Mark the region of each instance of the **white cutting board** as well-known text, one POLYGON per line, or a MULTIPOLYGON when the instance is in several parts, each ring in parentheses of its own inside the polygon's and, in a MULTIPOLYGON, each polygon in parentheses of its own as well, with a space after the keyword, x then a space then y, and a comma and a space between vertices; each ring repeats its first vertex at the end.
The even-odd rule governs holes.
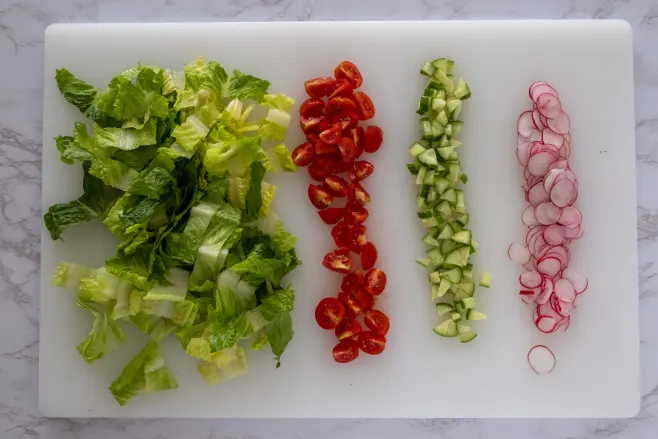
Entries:
MULTIPOLYGON (((354 362, 343 366, 332 361, 333 334, 317 327, 313 311, 320 298, 338 292, 339 277, 320 266, 323 255, 333 247, 329 232, 307 200, 307 172, 270 177, 278 186, 276 208, 298 238, 298 253, 304 263, 290 278, 297 291, 294 314, 295 335, 277 371, 270 352, 249 353, 249 374, 216 387, 208 387, 196 370, 195 360, 184 354, 174 337, 162 345, 165 360, 174 370, 180 389, 138 397, 126 407, 117 406, 107 388, 145 341, 144 336, 129 331, 129 342, 91 367, 74 350, 90 329, 91 317, 76 305, 70 294, 48 283, 59 259, 98 266, 114 252, 112 238, 99 223, 74 228, 53 244, 45 230, 42 234, 42 265, 39 406, 45 416, 93 417, 630 417, 639 411, 639 363, 632 51, 631 28, 621 21, 495 21, 487 22, 359 22, 188 24, 55 25, 46 30, 43 175, 43 208, 75 198, 81 193, 81 170, 59 162, 53 136, 70 133, 80 114, 60 96, 54 80, 55 68, 64 67, 97 86, 103 86, 116 73, 140 62, 180 69, 198 55, 270 80, 272 90, 304 100, 303 80, 329 75, 342 59, 355 62, 365 77, 363 89, 372 96, 386 141, 373 160, 377 172, 365 183, 373 198, 368 234, 380 249, 380 267, 388 273, 388 287, 382 304, 393 321, 385 353, 375 358, 363 354, 354 362), (478 339, 466 345, 436 336, 431 329, 437 320, 424 270, 413 262, 423 252, 422 229, 415 210, 415 188, 407 172, 408 146, 418 137, 416 103, 427 81, 417 73, 424 61, 444 56, 456 60, 456 73, 469 83, 474 97, 465 103, 461 158, 470 179, 465 194, 473 231, 481 246, 475 260, 477 274, 486 269, 493 271, 493 288, 478 290, 477 299, 490 319, 477 323, 478 339), (581 184, 578 205, 584 216, 585 236, 572 245, 572 267, 589 276, 590 284, 566 334, 540 335, 531 324, 530 310, 518 301, 518 269, 506 259, 509 242, 525 237, 519 216, 524 206, 521 169, 515 158, 517 116, 530 106, 526 88, 534 80, 549 81, 558 91, 572 122, 572 166, 581 184), (557 356, 557 368, 548 376, 536 376, 525 361, 528 350, 537 343, 549 344, 557 356)), ((287 138, 291 149, 303 139, 295 122, 287 138)))

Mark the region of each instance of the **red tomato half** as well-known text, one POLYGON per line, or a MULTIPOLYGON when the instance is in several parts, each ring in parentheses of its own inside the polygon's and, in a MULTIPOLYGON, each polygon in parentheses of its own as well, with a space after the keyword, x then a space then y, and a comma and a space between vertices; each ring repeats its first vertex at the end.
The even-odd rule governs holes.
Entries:
POLYGON ((361 92, 356 92, 358 93, 354 93, 353 98, 357 106, 361 120, 368 120, 375 116, 375 107, 372 101, 369 96, 365 93, 361 92))
POLYGON ((348 293, 341 291, 338 295, 338 299, 344 304, 346 309, 346 313, 349 317, 353 319, 357 317, 361 312, 362 308, 356 295, 352 293, 348 293))
POLYGON ((321 210, 326 208, 330 206, 333 202, 333 196, 321 187, 311 184, 310 184, 308 188, 308 196, 311 202, 316 208, 321 210))
POLYGON ((335 224, 339 222, 344 216, 346 210, 343 206, 343 208, 329 208, 319 211, 318 213, 322 220, 327 224, 335 224))
POLYGON ((363 82, 363 78, 360 72, 356 66, 352 63, 348 61, 343 61, 336 67, 334 71, 334 76, 338 79, 346 78, 354 88, 359 88, 363 82))
POLYGON ((375 304, 375 302, 376 296, 371 295, 367 293, 361 288, 358 293, 357 296, 361 305, 363 310, 367 310, 372 309, 375 304))
POLYGON ((362 269, 358 269, 343 278, 343 282, 341 284, 341 290, 346 293, 350 293, 359 296, 359 291, 362 286, 364 277, 364 273, 362 269))
POLYGON ((336 144, 342 136, 342 129, 340 125, 332 125, 331 127, 321 132, 319 135, 320 140, 328 144, 336 144))
POLYGON ((353 90, 354 89, 350 82, 345 79, 337 79, 334 83, 329 93, 329 98, 331 99, 338 96, 348 97, 352 96, 353 90))
POLYGON ((359 333, 358 340, 358 344, 360 349, 366 353, 373 355, 377 355, 384 351, 386 343, 386 338, 383 336, 371 331, 364 331, 359 333))
POLYGON ((357 342, 351 338, 347 338, 336 345, 333 349, 333 357, 336 362, 341 363, 347 363, 352 361, 359 356, 359 346, 357 342))
POLYGON ((324 116, 309 116, 301 115, 300 118, 300 126, 303 132, 307 134, 314 132, 321 128, 323 124, 327 124, 324 116))
POLYGON ((348 163, 353 162, 357 155, 357 149, 354 143, 351 138, 347 137, 340 137, 337 143, 338 148, 340 152, 342 160, 348 163))
POLYGON ((366 152, 370 153, 374 153, 379 150, 383 142, 383 133, 381 129, 377 126, 372 125, 367 127, 365 131, 364 140, 364 148, 366 152))
POLYGON ((314 156, 314 148, 312 144, 308 142, 305 142, 294 149, 291 155, 293 161, 297 166, 304 167, 309 165, 312 163, 314 156))
POLYGON ((352 259, 350 253, 348 249, 338 249, 333 251, 326 254, 322 262, 324 266, 330 270, 335 271, 339 273, 346 274, 350 272, 352 265, 352 259))
POLYGON ((366 227, 362 225, 355 225, 350 231, 348 235, 348 248, 357 254, 361 253, 362 250, 367 241, 366 240, 366 227))
POLYGON ((375 266, 377 260, 378 254, 377 250, 375 246, 372 242, 368 242, 362 247, 361 256, 361 264, 363 269, 368 270, 375 266))
POLYGON ((390 328, 390 321, 387 315, 381 311, 377 310, 368 310, 365 314, 364 322, 369 329, 377 334, 382 335, 382 336, 386 335, 390 328))
POLYGON ((343 130, 349 130, 357 126, 360 119, 358 113, 354 110, 346 110, 341 112, 333 114, 328 116, 327 120, 330 126, 334 126, 337 125, 341 126, 343 130))
POLYGON ((321 300, 318 304, 315 311, 315 317, 318 324, 321 328, 329 330, 336 328, 345 316, 345 308, 342 302, 335 298, 328 297, 321 300))
POLYGON ((331 234, 334 240, 337 247, 347 247, 347 237, 350 230, 349 225, 343 221, 333 226, 331 230, 331 234))
POLYGON ((314 98, 321 98, 327 96, 330 90, 332 90, 334 86, 334 79, 330 77, 326 77, 324 78, 316 78, 305 81, 305 89, 308 95, 314 98))
POLYGON ((386 275, 383 271, 376 268, 372 268, 366 272, 364 279, 363 287, 365 292, 372 295, 380 295, 384 290, 386 286, 386 275))
POLYGON ((331 115, 335 114, 340 113, 347 110, 355 111, 356 113, 357 109, 355 102, 351 98, 341 96, 337 96, 329 100, 326 106, 327 115, 331 115))
POLYGON ((353 182, 349 187, 348 196, 348 201, 364 206, 372 201, 370 195, 361 184, 357 182, 353 182))
POLYGON ((300 109, 300 115, 305 116, 321 116, 324 114, 325 106, 324 102, 320 99, 316 98, 309 98, 301 104, 300 109))
POLYGON ((346 197, 348 193, 349 188, 349 184, 346 180, 339 176, 333 175, 329 175, 325 180, 323 186, 329 193, 336 197, 346 197))
POLYGON ((348 210, 345 217, 345 221, 352 226, 361 224, 366 221, 369 215, 368 211, 362 206, 358 204, 349 202, 347 206, 348 210))
POLYGON ((335 329, 335 333, 338 340, 341 341, 345 339, 354 337, 362 331, 361 324, 357 321, 351 318, 343 320, 335 329))

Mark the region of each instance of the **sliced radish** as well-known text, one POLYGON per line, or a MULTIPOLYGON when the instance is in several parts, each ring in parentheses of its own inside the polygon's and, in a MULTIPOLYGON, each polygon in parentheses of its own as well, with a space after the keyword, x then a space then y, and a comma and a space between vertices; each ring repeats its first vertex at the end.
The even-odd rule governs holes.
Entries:
POLYGON ((588 285, 588 279, 584 276, 568 268, 564 270, 562 275, 564 279, 566 279, 571 282, 577 294, 581 294, 587 289, 588 285))
POLYGON ((581 227, 580 225, 574 228, 565 228, 563 232, 566 239, 572 240, 574 239, 578 239, 578 238, 581 233, 581 227))
POLYGON ((536 327, 543 333, 550 333, 554 331, 556 327, 556 322, 555 318, 547 316, 540 316, 535 322, 536 327))
POLYGON ((528 170, 531 175, 538 177, 542 177, 548 172, 549 166, 557 160, 556 156, 550 152, 544 151, 545 152, 540 152, 531 156, 528 161, 528 170))
POLYGON ((555 294, 560 301, 569 303, 573 303, 576 298, 576 292, 572 283, 568 280, 563 278, 558 280, 555 284, 554 288, 555 294))
POLYGON ((548 192, 544 188, 543 181, 539 181, 530 188, 528 192, 528 202, 533 206, 537 206, 545 202, 550 201, 551 197, 548 192))
POLYGON ((541 273, 546 275, 552 278, 556 276, 560 272, 561 268, 561 263, 559 259, 551 257, 545 257, 537 261, 537 270, 541 273))
MULTIPOLYGON (((567 206, 562 209, 561 217, 558 219, 558 223, 562 225, 567 228, 573 229, 579 227, 582 221, 582 215, 578 209, 572 206, 567 206)), ((571 237, 572 238, 578 234, 571 237)))
MULTIPOLYGON (((574 199, 577 193, 576 187, 573 183, 566 179, 556 182, 551 189, 550 194, 550 199, 555 206, 562 208, 568 206, 574 199)), ((559 217, 555 220, 559 220, 559 217)))
POLYGON ((529 262, 523 265, 524 268, 529 271, 536 271, 536 260, 533 258, 531 258, 529 262))
POLYGON ((511 261, 522 265, 528 262, 531 256, 529 250, 525 247, 517 243, 512 243, 508 250, 508 256, 511 261))
POLYGON ((517 130, 519 135, 526 137, 530 137, 532 134, 532 130, 536 129, 534 125, 532 115, 532 111, 526 111, 520 115, 517 121, 517 130))
POLYGON ((565 159, 565 160, 569 159, 571 152, 571 147, 570 142, 564 142, 562 147, 560 149, 560 158, 565 159))
POLYGON ((553 307, 553 303, 555 302, 555 296, 553 293, 545 304, 539 305, 539 309, 538 312, 540 316, 552 317, 555 320, 556 324, 561 320, 562 320, 563 316, 558 313, 553 307))
POLYGON ((535 299, 535 302, 539 305, 546 303, 550 298, 554 291, 554 284, 551 278, 547 276, 542 276, 541 288, 540 292, 535 299))
POLYGON ((517 144, 517 150, 516 154, 519 162, 523 167, 527 166, 530 155, 530 147, 533 142, 528 141, 524 141, 517 144))
MULTIPOLYGON (((553 118, 550 118, 547 120, 549 128, 559 134, 565 135, 565 134, 569 133, 570 125, 570 120, 568 116, 565 112, 561 111, 558 115, 553 118)), ((535 119, 534 112, 537 111, 539 114, 538 110, 534 110, 533 113, 533 122, 535 119)), ((541 127, 537 127, 538 129, 541 127)))
POLYGON ((523 212, 521 217, 522 221, 526 226, 530 227, 534 227, 534 226, 539 224, 535 216, 535 207, 531 205, 526 208, 523 212))
POLYGON ((543 345, 536 345, 528 351, 527 359, 530 366, 537 375, 547 374, 553 371, 556 365, 556 361, 555 356, 549 348, 543 345))
POLYGON ((542 132, 542 142, 548 145, 552 145, 559 149, 563 146, 564 141, 564 137, 560 134, 556 133, 556 132, 549 128, 545 128, 542 132))
POLYGON ((555 181, 560 174, 564 172, 564 169, 555 168, 554 169, 550 169, 544 178, 544 190, 549 194, 551 190, 555 182, 555 181))
POLYGON ((546 83, 544 83, 536 86, 532 89, 531 94, 531 99, 533 102, 537 102, 539 96, 546 93, 551 94, 557 98, 560 98, 556 90, 546 83))
POLYGON ((541 81, 534 81, 530 86, 528 90, 529 96, 530 99, 533 100, 533 93, 532 93, 534 88, 540 85, 549 85, 545 82, 541 81))
POLYGON ((525 288, 532 289, 540 287, 542 284, 542 277, 540 273, 536 271, 531 271, 524 273, 520 276, 519 281, 521 285, 525 288))
POLYGON ((561 316, 566 317, 570 317, 571 313, 574 311, 575 307, 575 302, 565 302, 558 299, 557 298, 556 308, 557 306, 557 311, 561 316))
POLYGON ((543 125, 543 124, 541 120, 541 116, 538 110, 534 109, 532 112, 532 118, 535 128, 541 131, 542 130, 547 127, 543 125))
POLYGON ((562 230, 562 226, 555 224, 549 226, 544 230, 543 237, 547 244, 552 245, 561 245, 564 241, 564 235, 562 230))
POLYGON ((539 223, 545 225, 549 225, 553 224, 557 222, 561 215, 561 209, 551 202, 545 202, 536 207, 535 211, 535 215, 539 223))
POLYGON ((558 116, 562 113, 562 108, 561 103, 558 97, 550 93, 544 93, 536 96, 538 96, 534 100, 537 105, 537 110, 544 116, 548 119, 554 118, 558 116))
MULTIPOLYGON (((569 168, 568 162, 564 158, 560 158, 549 167, 549 171, 555 169, 557 169, 568 170, 569 168)), ((564 147, 560 149, 560 153, 561 152, 564 147)))

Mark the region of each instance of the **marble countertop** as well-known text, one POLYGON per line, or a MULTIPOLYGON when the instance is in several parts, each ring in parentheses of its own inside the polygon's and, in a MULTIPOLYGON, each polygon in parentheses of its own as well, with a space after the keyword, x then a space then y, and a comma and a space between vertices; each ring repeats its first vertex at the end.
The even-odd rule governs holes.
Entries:
POLYGON ((658 314, 658 200, 653 188, 658 187, 658 11, 657 0, 511 0, 497 2, 489 0, 90 0, 0 0, 0 439, 39 437, 47 439, 159 439, 298 438, 309 439, 402 438, 472 438, 595 439, 610 438, 655 439, 658 434, 658 314), (635 46, 636 153, 637 159, 641 324, 642 409, 636 418, 624 420, 484 420, 480 419, 356 420, 87 420, 49 419, 40 417, 37 409, 39 248, 41 223, 40 211, 42 100, 44 30, 49 24, 60 22, 219 21, 315 20, 486 19, 493 18, 614 18, 628 20, 633 27, 635 46))

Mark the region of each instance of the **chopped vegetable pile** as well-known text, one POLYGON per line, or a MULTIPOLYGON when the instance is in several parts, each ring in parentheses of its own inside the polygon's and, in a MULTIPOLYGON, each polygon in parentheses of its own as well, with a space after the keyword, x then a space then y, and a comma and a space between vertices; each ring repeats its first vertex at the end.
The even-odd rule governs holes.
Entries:
POLYGON ((61 68, 55 78, 64 97, 94 123, 91 132, 83 121, 75 124, 73 136, 60 136, 55 139, 63 163, 81 162, 84 172, 81 196, 70 202, 51 206, 43 218, 52 238, 57 240, 69 227, 91 220, 100 220, 117 239, 117 253, 98 269, 61 261, 52 282, 77 293, 77 303, 95 317, 88 338, 77 346, 80 354, 90 364, 100 359, 125 338, 122 323, 132 323, 152 339, 125 368, 109 389, 121 406, 137 394, 178 387, 172 372, 165 367, 157 344, 172 332, 189 355, 200 360, 198 370, 211 385, 247 373, 247 362, 241 341, 250 341, 251 350, 270 346, 279 368, 280 358, 293 335, 290 312, 293 308, 294 290, 281 286, 281 278, 300 264, 294 249, 296 238, 287 232, 272 207, 276 187, 264 181, 266 172, 297 169, 283 141, 295 101, 283 94, 268 94, 269 82, 235 70, 230 76, 219 63, 197 59, 180 72, 142 65, 116 75, 103 92, 61 68), (251 112, 260 105, 268 110, 265 117, 255 121, 251 112))
POLYGON ((316 307, 315 315, 318 325, 324 329, 334 330, 338 343, 333 350, 334 361, 345 364, 358 357, 360 350, 372 355, 380 354, 385 349, 387 333, 390 325, 388 317, 381 311, 373 309, 376 297, 384 291, 386 284, 385 272, 374 267, 377 261, 378 253, 374 244, 367 240, 365 222, 370 215, 365 206, 371 201, 371 196, 361 183, 375 171, 371 162, 359 159, 364 152, 376 153, 383 143, 383 132, 378 126, 370 125, 363 129, 358 123, 375 117, 375 107, 368 95, 361 91, 353 92, 363 84, 363 76, 352 62, 344 61, 334 69, 334 78, 315 78, 305 82, 305 90, 310 97, 300 107, 300 123, 307 140, 293 151, 293 159, 298 166, 308 166, 309 176, 322 184, 309 184, 308 197, 324 223, 334 226, 331 230, 337 249, 326 254, 322 263, 325 267, 345 276, 337 297, 323 298, 316 307), (361 323, 357 319, 362 312, 367 330, 363 331, 361 323), (358 263, 353 260, 352 253, 360 255, 360 268, 355 267, 358 263), (339 175, 346 173, 349 181, 339 175))
MULTIPOLYGON (((431 296, 433 301, 451 297, 436 304, 437 312, 447 317, 433 329, 443 337, 459 337, 462 343, 470 342, 478 334, 464 321, 485 319, 486 315, 476 310, 475 285, 472 276, 473 265, 468 260, 476 252, 477 244, 473 239, 471 230, 467 228, 469 217, 466 211, 463 191, 458 187, 459 183, 467 183, 467 177, 462 171, 457 152, 462 143, 457 138, 463 124, 458 118, 464 101, 472 95, 468 86, 462 79, 455 87, 453 80, 454 61, 441 58, 425 64, 419 72, 429 78, 429 82, 418 104, 417 113, 423 116, 420 121, 422 138, 410 147, 410 152, 415 161, 407 166, 409 171, 416 176, 418 216, 428 230, 423 240, 429 247, 426 257, 417 259, 418 263, 430 271, 429 280, 432 285, 431 296)), ((479 285, 490 287, 490 274, 485 272, 479 285)))
MULTIPOLYGON (((519 278, 521 286, 520 296, 524 303, 535 303, 533 321, 538 330, 547 334, 555 332, 562 326, 566 332, 576 305, 577 296, 587 289, 588 279, 568 268, 571 256, 568 246, 572 240, 580 238, 584 232, 581 213, 574 205, 578 195, 578 183, 568 161, 571 151, 570 119, 563 110, 557 91, 545 82, 534 82, 529 89, 529 95, 533 103, 533 109, 522 113, 517 122, 517 158, 524 168, 525 196, 528 205, 520 218, 528 228, 525 246, 513 242, 508 249, 508 258, 527 269, 519 278)), ((533 370, 549 371, 553 368, 537 368, 533 366, 533 370)))

